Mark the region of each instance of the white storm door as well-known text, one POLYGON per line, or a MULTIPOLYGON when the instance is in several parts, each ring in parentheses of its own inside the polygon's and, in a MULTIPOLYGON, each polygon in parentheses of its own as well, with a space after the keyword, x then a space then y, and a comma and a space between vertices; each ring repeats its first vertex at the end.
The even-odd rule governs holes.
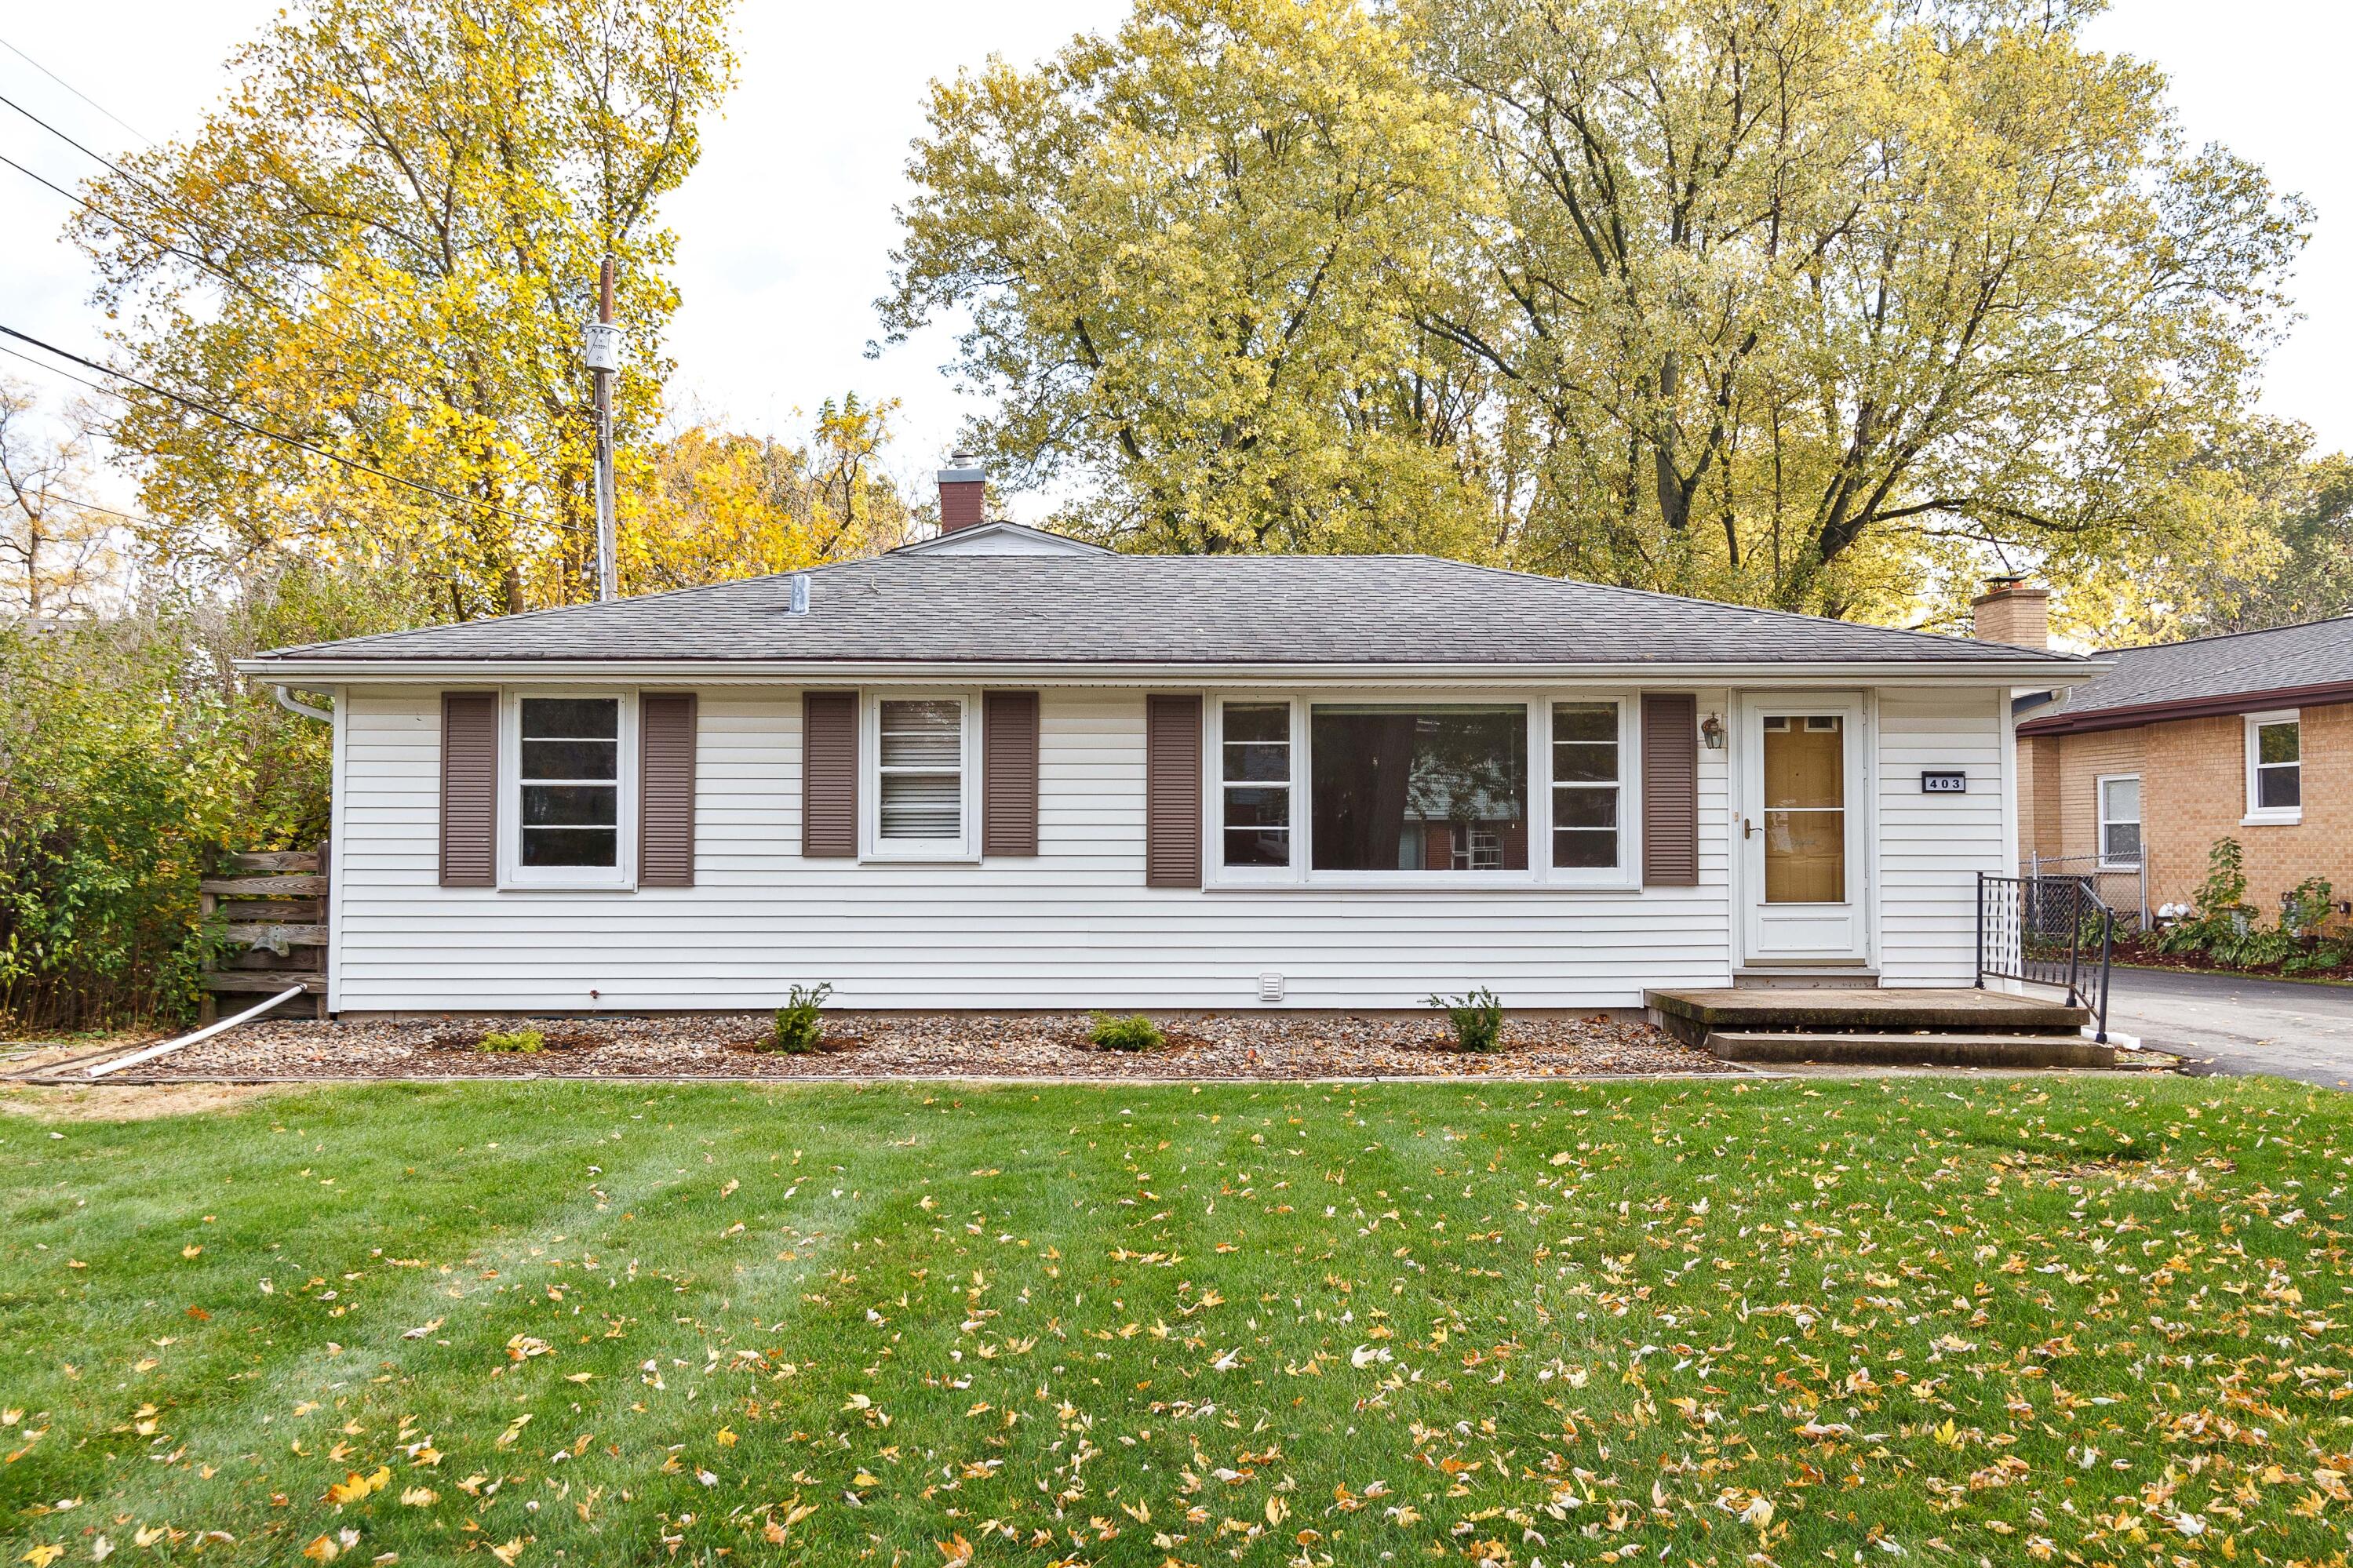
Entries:
POLYGON ((1867 787, 1862 701, 1858 696, 1799 694, 1788 697, 1752 697, 1742 703, 1740 839, 1746 957, 1749 962, 1854 962, 1864 958, 1867 926, 1865 911, 1867 787))

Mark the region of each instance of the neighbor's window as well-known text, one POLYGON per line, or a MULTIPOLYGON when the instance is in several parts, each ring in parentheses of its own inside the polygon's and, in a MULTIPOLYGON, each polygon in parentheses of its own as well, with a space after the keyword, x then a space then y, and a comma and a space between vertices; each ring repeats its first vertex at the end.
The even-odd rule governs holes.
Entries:
POLYGON ((1230 868, 1283 868, 1291 865, 1293 773, 1290 704, 1228 702, 1221 707, 1219 778, 1223 866, 1230 868))
POLYGON ((1381 704, 1314 704, 1310 712, 1313 868, 1321 871, 1518 871, 1527 869, 1527 708, 1517 703, 1399 706, 1381 704))
POLYGON ((964 786, 965 711, 961 698, 882 699, 877 704, 877 755, 876 829, 878 840, 885 846, 937 846, 960 844, 965 833, 964 786))
POLYGON ((2103 776, 2097 780, 2099 819, 2099 858, 2104 867, 2137 868, 2142 858, 2140 779, 2137 775, 2103 776))
POLYGON ((525 868, 618 868, 621 700, 613 697, 525 698, 519 700, 520 864, 525 868))
POLYGON ((1621 773, 1618 706, 1613 702, 1556 703, 1552 708, 1553 865, 1563 868, 1609 868, 1619 865, 1621 773))
POLYGON ((2300 817, 2300 724, 2298 715, 2293 711, 2249 715, 2247 720, 2248 780, 2248 817, 2254 820, 2295 820, 2300 817))

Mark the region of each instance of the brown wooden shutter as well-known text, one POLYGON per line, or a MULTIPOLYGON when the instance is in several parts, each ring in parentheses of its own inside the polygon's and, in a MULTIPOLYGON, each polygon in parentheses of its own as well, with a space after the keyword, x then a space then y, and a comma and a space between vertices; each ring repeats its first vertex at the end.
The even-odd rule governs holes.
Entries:
POLYGON ((496 883, 496 829, 498 774, 497 697, 491 692, 445 692, 442 696, 439 880, 444 887, 494 887, 496 883))
POLYGON ((989 690, 983 696, 983 852, 985 856, 1033 857, 1039 853, 1039 698, 1036 691, 989 690))
POLYGON ((694 884, 697 699, 693 693, 646 693, 640 698, 640 799, 638 884, 642 887, 691 887, 694 884))
POLYGON ((1146 886, 1161 888, 1199 888, 1202 884, 1201 843, 1201 699, 1197 695, 1148 695, 1146 715, 1146 886))
POLYGON ((1687 693, 1650 693, 1641 699, 1643 882, 1647 886, 1693 886, 1698 883, 1697 807, 1697 743, 1694 695, 1687 693))
POLYGON ((853 691, 807 691, 803 698, 803 811, 802 854, 808 858, 855 858, 858 852, 858 698, 853 691))

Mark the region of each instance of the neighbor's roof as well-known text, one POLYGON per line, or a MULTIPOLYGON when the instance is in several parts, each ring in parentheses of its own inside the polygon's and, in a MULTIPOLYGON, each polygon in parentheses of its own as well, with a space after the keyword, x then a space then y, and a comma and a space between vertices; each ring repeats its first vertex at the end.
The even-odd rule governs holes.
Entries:
POLYGON ((2069 656, 1520 574, 1425 556, 946 555, 903 552, 816 570, 807 615, 788 615, 786 578, 775 576, 274 651, 247 663, 257 674, 295 666, 510 661, 519 664, 670 662, 1275 665, 1762 664, 2036 665, 2053 676, 2084 663, 2069 656))
POLYGON ((2166 719, 2253 710, 2303 702, 2353 700, 2353 616, 2268 630, 2224 635, 2174 643, 2107 651, 2094 657, 2113 662, 2107 672, 2076 687, 2058 700, 2020 713, 2021 730, 2029 733, 2118 728, 2166 719))

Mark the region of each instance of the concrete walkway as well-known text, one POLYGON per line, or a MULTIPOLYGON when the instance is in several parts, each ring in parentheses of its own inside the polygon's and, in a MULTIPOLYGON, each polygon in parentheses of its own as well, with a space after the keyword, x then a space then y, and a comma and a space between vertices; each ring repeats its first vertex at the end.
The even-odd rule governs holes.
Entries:
POLYGON ((2119 968, 2112 973, 2110 1030, 2139 1037, 2148 1046, 2183 1054, 2187 1069, 2195 1074, 2269 1074, 2336 1089, 2353 1089, 2353 988, 2215 974, 2119 968))

